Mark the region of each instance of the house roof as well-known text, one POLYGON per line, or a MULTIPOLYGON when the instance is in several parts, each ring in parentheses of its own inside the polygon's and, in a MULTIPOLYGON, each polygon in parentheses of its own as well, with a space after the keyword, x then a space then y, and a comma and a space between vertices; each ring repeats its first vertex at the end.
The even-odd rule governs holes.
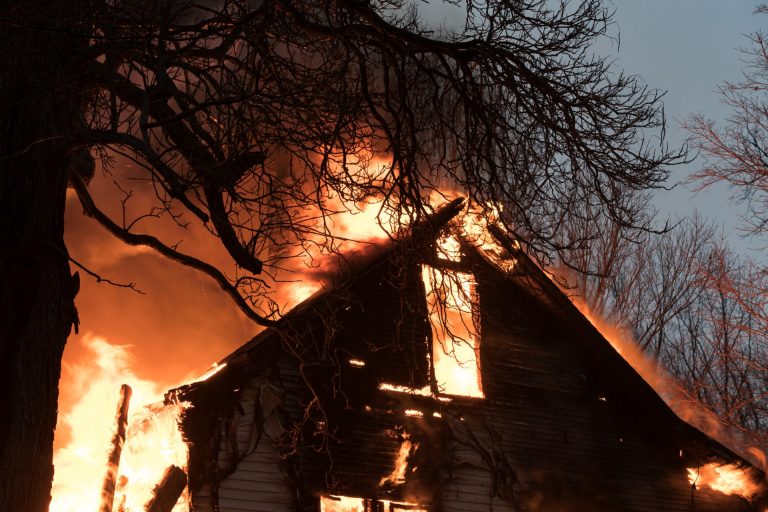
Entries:
MULTIPOLYGON (((565 292, 552 281, 535 261, 501 228, 491 225, 486 227, 494 242, 503 249, 506 258, 514 260, 514 270, 502 269, 498 261, 481 250, 477 252, 490 264, 526 289, 550 311, 583 335, 574 337, 574 343, 582 343, 595 365, 600 367, 602 375, 608 385, 620 387, 620 392, 628 404, 640 404, 653 412, 648 415, 659 431, 675 430, 688 438, 698 440, 697 445, 706 447, 707 457, 729 462, 737 461, 741 465, 753 467, 764 475, 746 455, 741 455, 728 445, 728 440, 717 440, 679 417, 652 386, 613 346, 609 341, 574 304, 565 292)), ((196 390, 210 386, 229 375, 246 372, 251 362, 280 345, 280 331, 303 317, 305 313, 333 307, 335 292, 348 286, 386 261, 398 249, 430 245, 462 210, 464 200, 458 199, 445 205, 412 229, 408 235, 398 240, 386 240, 363 257, 349 263, 345 278, 334 286, 324 288, 302 302, 281 318, 276 327, 267 329, 221 360, 220 365, 228 365, 221 372, 207 381, 194 383, 178 390, 183 395, 195 394, 196 390)))

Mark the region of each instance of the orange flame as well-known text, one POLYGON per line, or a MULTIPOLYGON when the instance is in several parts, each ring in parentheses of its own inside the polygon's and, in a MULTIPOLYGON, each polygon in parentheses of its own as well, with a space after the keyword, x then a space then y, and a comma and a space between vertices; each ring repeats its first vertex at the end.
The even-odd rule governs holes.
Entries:
POLYGON ((392 472, 389 476, 382 478, 379 484, 381 486, 387 483, 390 483, 396 485, 404 483, 409 458, 411 451, 418 448, 418 444, 413 444, 410 440, 409 436, 405 435, 395 460, 395 466, 392 472))
POLYGON ((408 510, 412 512, 427 512, 427 508, 423 508, 413 503, 407 503, 393 502, 389 500, 376 500, 380 504, 380 508, 374 508, 373 500, 361 498, 342 496, 321 496, 321 512, 366 512, 372 510, 382 510, 386 511, 395 510, 408 510))
MULTIPOLYGON (((187 448, 177 427, 178 416, 187 405, 179 403, 162 405, 164 387, 136 376, 130 368, 130 359, 127 347, 111 344, 102 338, 87 336, 82 341, 95 358, 94 364, 73 366, 67 369, 74 381, 72 385, 79 391, 80 398, 69 413, 60 415, 58 429, 67 426, 72 430, 72 440, 68 445, 57 450, 54 455, 55 473, 49 512, 78 512, 84 510, 98 510, 101 490, 114 426, 113 406, 117 401, 121 384, 128 383, 133 387, 133 396, 129 414, 128 430, 117 477, 118 485, 115 496, 115 508, 125 512, 142 511, 167 466, 171 464, 187 467, 187 448)), ((187 498, 183 495, 174 511, 180 512, 185 509, 187 498)))
POLYGON ((480 384, 480 376, 477 354, 479 350, 471 302, 472 284, 470 275, 456 272, 450 273, 423 265, 422 276, 427 292, 427 298, 433 337, 433 367, 438 389, 443 393, 463 396, 482 397, 483 393, 480 384))
POLYGON ((738 495, 748 499, 761 491, 763 487, 763 485, 755 481, 753 477, 746 471, 735 464, 719 465, 714 463, 710 463, 698 468, 687 468, 690 485, 701 486, 706 486, 716 491, 729 495, 738 495))
POLYGON ((343 496, 334 496, 330 497, 326 496, 321 496, 321 512, 366 512, 365 501, 363 498, 355 498, 343 496))

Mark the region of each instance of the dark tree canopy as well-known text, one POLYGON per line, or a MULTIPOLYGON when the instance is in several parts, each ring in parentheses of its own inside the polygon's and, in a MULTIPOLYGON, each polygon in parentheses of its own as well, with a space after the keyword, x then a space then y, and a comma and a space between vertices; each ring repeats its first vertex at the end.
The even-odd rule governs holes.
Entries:
POLYGON ((361 201, 381 200, 383 217, 416 221, 432 210, 428 196, 454 189, 502 215, 502 222, 543 262, 595 235, 594 229, 565 235, 559 227, 574 220, 592 227, 605 220, 631 231, 648 227, 644 207, 635 194, 659 186, 667 176, 666 166, 684 158, 664 145, 660 93, 647 89, 636 77, 620 74, 592 51, 592 44, 607 32, 611 14, 599 0, 490 0, 482 3, 449 1, 466 9, 463 28, 432 32, 419 21, 417 1, 178 0, 138 1, 16 0, 0 7, 1 106, 0 226, 13 226, 0 254, 0 318, 9 319, 0 332, 4 392, 0 417, 11 419, 0 430, 0 509, 44 511, 51 472, 50 457, 61 355, 71 324, 78 325, 73 303, 79 281, 66 270, 69 258, 63 239, 63 211, 67 182, 76 192, 86 212, 127 244, 148 246, 167 257, 213 277, 247 316, 260 325, 273 325, 277 308, 267 293, 290 260, 308 252, 337 250, 327 219, 361 201), (218 238, 234 265, 234 272, 202 259, 147 227, 155 218, 202 225, 218 238), (136 171, 111 195, 96 194, 89 184, 94 174, 124 165, 128 159, 136 171), (154 187, 154 203, 136 216, 125 213, 137 179, 154 187), (35 276, 32 287, 18 276, 35 276), (21 428, 30 420, 38 429, 21 428))
POLYGON ((591 44, 606 31, 610 13, 596 0, 564 2, 553 9, 549 1, 467 3, 464 28, 438 33, 421 27, 416 3, 400 2, 159 2, 140 8, 133 2, 114 2, 96 11, 90 57, 84 66, 92 96, 85 130, 77 138, 83 148, 96 150, 106 164, 116 151, 142 166, 158 192, 154 214, 203 223, 218 236, 239 269, 236 280, 171 246, 172 242, 140 235, 140 226, 123 224, 100 212, 99 198, 90 198, 82 173, 71 180, 87 212, 128 243, 149 245, 165 255, 210 274, 258 322, 268 324, 275 306, 261 298, 283 260, 315 246, 333 247, 325 221, 340 206, 378 197, 391 217, 417 219, 429 210, 428 194, 457 188, 480 204, 503 206, 505 224, 544 259, 586 235, 563 238, 558 229, 563 222, 606 218, 630 229, 644 226, 643 205, 629 199, 632 192, 657 187, 667 176, 665 165, 677 162, 681 156, 645 139, 643 130, 658 128, 663 122, 658 93, 646 89, 636 78, 615 73, 603 59, 590 55, 591 44))

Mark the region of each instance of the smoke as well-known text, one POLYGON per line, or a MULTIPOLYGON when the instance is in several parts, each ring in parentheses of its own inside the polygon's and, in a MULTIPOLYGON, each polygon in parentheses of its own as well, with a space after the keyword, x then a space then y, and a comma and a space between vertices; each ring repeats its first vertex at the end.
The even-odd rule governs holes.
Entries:
MULTIPOLYGON (((118 345, 130 345, 136 378, 156 382, 159 389, 167 389, 183 381, 191 373, 199 374, 257 333, 259 329, 242 314, 212 280, 201 274, 166 259, 143 247, 130 247, 115 238, 92 219, 85 216, 76 196, 70 191, 67 197, 65 224, 65 239, 71 257, 103 278, 122 283, 132 283, 144 294, 96 280, 74 265, 71 269, 79 271, 81 285, 76 301, 80 322, 80 334, 71 334, 64 353, 62 378, 60 384, 59 409, 64 413, 70 410, 82 392, 81 385, 76 383, 77 373, 71 369, 96 364, 84 341, 89 337, 105 338, 118 345)), ((145 229, 141 223, 136 228, 181 243, 180 248, 228 270, 232 266, 216 239, 198 224, 190 223, 186 230, 170 222, 150 218, 145 229)), ((89 187, 100 206, 119 219, 121 193, 111 181, 112 176, 96 176, 89 187)), ((147 209, 155 193, 148 184, 138 183, 128 204, 129 217, 147 209)), ((66 445, 71 436, 71 427, 60 421, 56 431, 55 448, 66 445)))

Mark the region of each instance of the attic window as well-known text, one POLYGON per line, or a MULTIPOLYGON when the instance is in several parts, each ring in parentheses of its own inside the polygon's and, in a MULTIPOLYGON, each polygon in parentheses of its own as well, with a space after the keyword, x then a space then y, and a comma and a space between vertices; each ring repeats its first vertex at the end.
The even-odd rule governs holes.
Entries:
POLYGON ((438 392, 442 394, 475 397, 483 397, 478 359, 479 353, 479 323, 476 318, 475 284, 472 274, 443 270, 422 264, 422 276, 425 286, 429 316, 432 332, 432 366, 438 392))
POLYGON ((321 496, 320 507, 321 512, 399 512, 403 511, 420 512, 428 512, 428 508, 422 505, 400 502, 341 496, 321 496))

